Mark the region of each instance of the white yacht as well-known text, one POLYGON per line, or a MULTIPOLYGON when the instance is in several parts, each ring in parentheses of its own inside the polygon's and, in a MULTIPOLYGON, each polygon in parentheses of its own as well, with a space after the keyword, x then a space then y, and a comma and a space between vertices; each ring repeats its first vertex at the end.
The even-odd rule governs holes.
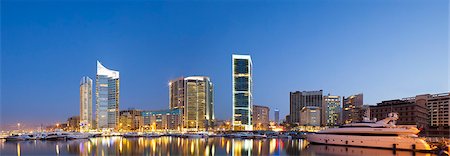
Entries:
POLYGON ((344 125, 337 128, 332 128, 323 130, 316 133, 307 134, 307 140, 312 143, 336 145, 355 146, 365 147, 384 148, 394 149, 411 150, 428 151, 432 149, 428 143, 423 139, 418 137, 417 133, 421 132, 417 128, 410 126, 406 127, 396 126, 394 121, 398 120, 398 115, 395 113, 389 113, 388 117, 379 121, 365 121, 358 123, 353 123, 344 125))
POLYGON ((25 134, 13 134, 5 138, 7 142, 8 141, 16 141, 29 140, 30 138, 30 136, 25 134))

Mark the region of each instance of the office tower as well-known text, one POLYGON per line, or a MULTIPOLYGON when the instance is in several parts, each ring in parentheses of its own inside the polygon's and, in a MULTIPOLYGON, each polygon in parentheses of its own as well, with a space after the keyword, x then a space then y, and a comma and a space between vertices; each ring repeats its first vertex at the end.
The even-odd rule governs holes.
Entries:
POLYGON ((294 92, 290 92, 290 123, 300 123, 301 119, 301 111, 304 107, 309 106, 322 107, 322 90, 318 90, 320 91, 301 91, 303 92, 298 91, 294 92))
POLYGON ((350 96, 346 98, 347 97, 343 97, 343 101, 342 120, 343 124, 350 123, 354 121, 358 121, 360 117, 359 117, 358 113, 359 114, 357 109, 363 106, 363 94, 361 93, 362 94, 352 95, 350 96))
POLYGON ((269 114, 270 110, 269 107, 265 106, 253 105, 252 120, 253 126, 253 130, 268 130, 269 126, 269 114))
POLYGON ((321 124, 321 108, 316 106, 306 106, 302 108, 300 112, 301 116, 300 123, 301 126, 320 126, 321 124))
POLYGON ((321 111, 324 113, 322 115, 323 121, 326 122, 321 125, 334 126, 340 125, 341 122, 340 119, 342 109, 341 106, 341 97, 328 94, 328 95, 323 97, 323 102, 324 104, 322 108, 325 110, 321 111))
POLYGON ((213 92, 213 85, 209 78, 210 77, 198 76, 192 76, 184 78, 185 85, 185 96, 184 94, 185 99, 184 116, 183 126, 186 130, 191 131, 202 131, 207 130, 212 127, 212 125, 214 118, 213 92))
POLYGON ((143 125, 143 129, 146 130, 160 131, 175 130, 180 130, 181 121, 180 120, 181 110, 179 109, 166 109, 162 110, 142 111, 143 125))
POLYGON ((129 109, 127 110, 121 110, 119 114, 119 126, 118 126, 120 130, 128 130, 126 131, 133 130, 139 130, 143 125, 142 111, 137 109, 129 109))
POLYGON ((279 121, 279 111, 277 107, 274 111, 275 120, 275 124, 276 122, 278 125, 279 121))
POLYGON ((120 89, 119 72, 117 71, 111 70, 105 67, 97 60, 97 65, 96 88, 96 113, 97 129, 116 129, 118 124, 119 118, 119 100, 120 94, 119 87, 120 89))
POLYGON ((252 92, 253 88, 252 83, 252 61, 250 55, 239 55, 233 54, 232 57, 232 115, 233 113, 232 120, 233 130, 252 130, 252 109, 253 101, 252 92))
POLYGON ((80 116, 79 114, 80 120, 80 131, 88 131, 88 130, 93 128, 92 115, 92 86, 93 82, 91 78, 84 76, 86 77, 82 77, 80 85, 80 116))
POLYGON ((184 78, 182 77, 172 80, 170 80, 169 85, 169 108, 172 109, 180 109, 183 113, 185 104, 185 99, 184 95, 185 95, 184 91, 185 89, 184 84, 185 86, 184 78))

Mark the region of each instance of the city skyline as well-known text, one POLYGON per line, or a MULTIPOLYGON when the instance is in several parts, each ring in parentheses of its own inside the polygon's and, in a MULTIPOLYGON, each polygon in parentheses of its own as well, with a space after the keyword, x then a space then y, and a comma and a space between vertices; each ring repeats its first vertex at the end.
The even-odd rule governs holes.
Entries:
POLYGON ((324 8, 317 10, 297 11, 287 5, 277 4, 273 9, 267 3, 250 9, 265 16, 253 19, 252 13, 245 11, 245 7, 237 7, 237 11, 225 16, 223 11, 235 6, 228 4, 212 7, 220 10, 202 9, 196 12, 194 8, 206 4, 202 3, 185 6, 177 5, 167 8, 154 6, 146 3, 142 6, 127 4, 136 8, 136 12, 128 13, 129 9, 122 8, 118 5, 111 4, 104 8, 104 13, 91 17, 87 16, 98 12, 88 8, 89 14, 74 15, 75 12, 86 8, 79 4, 68 6, 61 3, 57 11, 66 16, 78 20, 86 25, 63 21, 59 15, 52 15, 51 5, 39 4, 37 8, 32 8, 26 4, 8 2, 4 4, 15 9, 2 10, 4 17, 2 39, 1 78, 1 128, 21 121, 25 125, 38 121, 37 125, 65 121, 68 117, 79 114, 79 79, 84 76, 95 77, 95 61, 99 60, 108 66, 121 72, 121 92, 120 109, 135 108, 147 110, 167 109, 169 104, 166 84, 173 78, 192 75, 202 75, 210 77, 214 82, 216 119, 231 119, 232 114, 231 61, 231 54, 250 54, 254 65, 254 104, 267 106, 271 108, 279 108, 281 120, 289 113, 289 92, 315 90, 324 90, 323 94, 346 96, 364 93, 364 104, 374 105, 384 100, 401 98, 420 94, 448 92, 448 71, 448 59, 446 37, 448 33, 446 20, 440 13, 446 11, 437 4, 412 3, 410 8, 402 8, 398 3, 384 1, 393 7, 386 7, 364 3, 360 4, 363 9, 352 9, 360 13, 356 20, 367 20, 364 25, 352 20, 345 19, 349 16, 344 7, 320 13, 331 7, 332 2, 325 4, 310 3, 324 8), (158 9, 154 12, 168 13, 171 20, 165 20, 146 14, 147 7, 158 9), (152 21, 159 21, 163 24, 146 29, 142 33, 127 29, 140 24, 151 26, 152 21), (199 20, 188 15, 176 14, 177 9, 201 16, 211 21, 190 22, 182 19, 199 20), (298 20, 289 21, 286 14, 280 14, 282 9, 303 16, 298 20), (390 17, 375 17, 371 14, 382 7, 390 17), (329 21, 318 20, 311 16, 302 14, 312 12, 329 21), (217 16, 222 15, 225 19, 220 20, 202 13, 211 12, 217 16), (423 5, 428 5, 434 9, 414 10, 423 5), (135 14, 146 18, 142 23, 134 18, 135 14), (411 16, 395 10, 402 9, 406 12, 412 11, 411 16), (35 10, 33 15, 28 12, 19 12, 25 9, 35 10), (217 41, 209 41, 216 36, 225 36, 217 41), (171 24, 187 24, 187 27, 176 27, 171 24), (34 23, 30 30, 26 31, 28 22, 34 23), (337 11, 335 19, 326 17, 337 11), (329 24, 335 27, 315 25, 319 23, 329 24), (58 28, 59 25, 66 25, 67 31, 58 28), (348 34, 345 29, 351 29, 357 33, 348 34), (93 19, 102 19, 104 21, 89 23, 93 19), (417 31, 414 37, 409 36, 411 31, 417 31), (400 20, 405 18, 416 19, 411 21, 400 20), (12 19, 18 16, 23 16, 28 18, 12 19), (274 14, 263 13, 267 11, 274 11, 274 14), (49 25, 44 30, 40 25, 49 25), (310 30, 315 30, 314 34, 308 34, 310 30), (303 21, 312 23, 306 26, 303 21), (230 28, 219 27, 223 24, 230 28), (382 31, 385 37, 378 35, 382 31), (27 46, 22 47, 26 40, 27 46), (208 29, 209 33, 201 29, 208 29), (246 27, 258 29, 251 30, 246 27), (165 31, 155 32, 161 29, 165 31), (345 42, 337 40, 349 40, 345 42), (206 28, 212 26, 217 28, 206 28))

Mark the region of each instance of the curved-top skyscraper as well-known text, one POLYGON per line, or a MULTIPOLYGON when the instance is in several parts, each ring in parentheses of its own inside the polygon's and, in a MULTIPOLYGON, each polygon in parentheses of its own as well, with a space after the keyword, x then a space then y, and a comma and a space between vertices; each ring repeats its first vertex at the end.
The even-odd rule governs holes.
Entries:
POLYGON ((97 65, 96 88, 96 113, 97 129, 113 128, 113 129, 117 128, 118 123, 119 119, 119 101, 120 93, 119 89, 120 85, 119 76, 119 72, 117 71, 111 70, 105 67, 97 60, 97 65))

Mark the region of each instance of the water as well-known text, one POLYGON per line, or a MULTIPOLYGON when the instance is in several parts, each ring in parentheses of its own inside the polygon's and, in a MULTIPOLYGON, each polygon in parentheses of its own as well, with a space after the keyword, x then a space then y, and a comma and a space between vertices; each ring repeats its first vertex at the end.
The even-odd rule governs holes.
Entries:
POLYGON ((133 138, 111 137, 101 137, 82 140, 54 141, 43 141, 39 140, 31 141, 16 141, 12 142, 0 141, 0 155, 97 155, 101 156, 106 155, 196 155, 288 155, 366 155, 377 155, 381 156, 394 155, 432 155, 427 153, 415 153, 408 151, 399 151, 395 152, 391 150, 353 147, 317 145, 310 144, 306 141, 301 139, 255 139, 210 138, 206 139, 200 138, 196 139, 168 137, 152 138, 133 138))

